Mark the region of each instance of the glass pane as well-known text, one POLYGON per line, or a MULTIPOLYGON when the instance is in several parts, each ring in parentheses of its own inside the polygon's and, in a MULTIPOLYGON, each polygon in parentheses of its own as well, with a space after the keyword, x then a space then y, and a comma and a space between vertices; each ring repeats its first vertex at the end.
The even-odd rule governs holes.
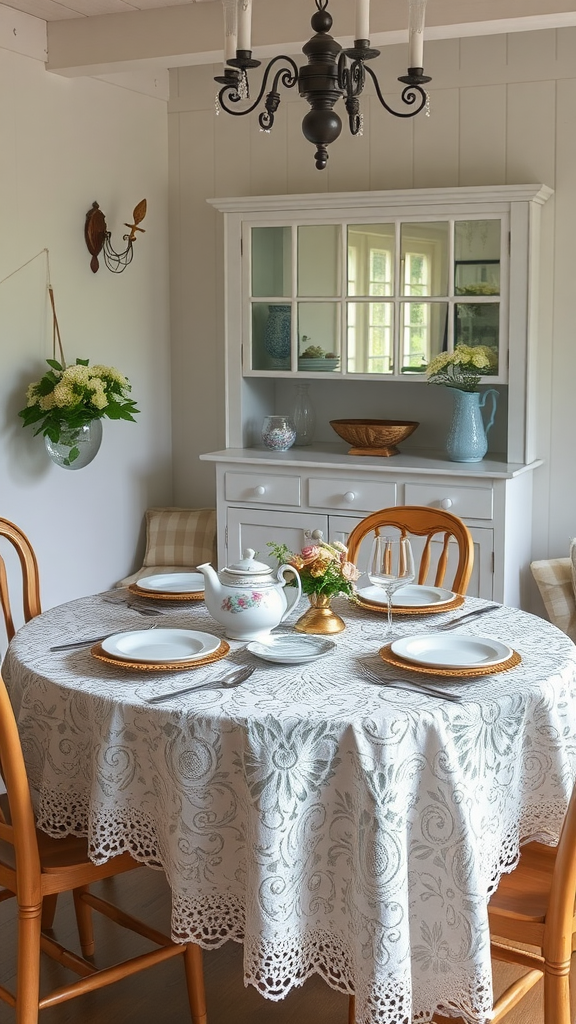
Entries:
POLYGON ((347 257, 348 261, 347 276, 347 292, 349 296, 387 296, 393 294, 394 260, 394 244, 395 238, 394 225, 383 224, 373 225, 349 225, 348 233, 347 257))
POLYGON ((298 227, 298 295, 305 296, 331 297, 340 294, 340 225, 312 225, 298 227))
POLYGON ((393 304, 384 302, 348 302, 347 307, 347 369, 349 373, 371 373, 384 374, 393 372, 393 304))
POLYGON ((298 303, 298 328, 299 346, 298 369, 302 371, 315 372, 333 371, 340 368, 339 309, 337 303, 298 303))
POLYGON ((252 232, 252 296, 257 297, 282 297, 291 295, 292 290, 291 285, 291 229, 287 227, 253 227, 252 232))
POLYGON ((474 347, 486 345, 489 351, 487 353, 494 365, 489 375, 498 375, 499 318, 500 310, 500 303, 456 303, 454 309, 454 343, 468 345, 474 347))
POLYGON ((252 369, 259 370, 275 369, 280 370, 291 370, 291 306, 287 304, 272 304, 257 302, 252 304, 252 342, 251 363, 252 369))
POLYGON ((423 373, 431 359, 447 347, 447 325, 448 303, 423 303, 401 303, 400 345, 401 349, 401 357, 400 373, 423 373))
POLYGON ((448 273, 449 225, 446 221, 436 223, 401 224, 401 271, 400 294, 408 296, 439 296, 448 294, 448 273))
POLYGON ((501 224, 499 220, 474 220, 455 223, 455 294, 468 295, 500 295, 500 272, 501 224))

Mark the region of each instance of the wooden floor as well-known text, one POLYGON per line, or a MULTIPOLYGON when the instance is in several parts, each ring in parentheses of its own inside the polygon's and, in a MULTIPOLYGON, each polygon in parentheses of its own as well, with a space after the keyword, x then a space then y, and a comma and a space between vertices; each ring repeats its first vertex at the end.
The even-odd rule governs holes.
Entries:
MULTIPOLYGON (((209 1024, 347 1024, 347 997, 333 991, 316 976, 279 1003, 265 1000, 252 987, 244 988, 242 968, 242 947, 230 941, 224 947, 204 954, 204 965, 209 1024)), ((42 1012, 40 1024, 187 1024, 189 1017, 183 966, 179 958, 105 989, 42 1012)), ((169 931, 169 893, 163 874, 146 869, 102 884, 100 890, 105 895, 113 887, 114 899, 158 927, 169 931)), ((15 969, 15 915, 14 900, 0 904, 0 982, 13 989, 15 969)), ((107 951, 106 963, 121 958, 124 952, 136 951, 137 938, 123 933, 95 914, 97 950, 107 951), (117 935, 129 943, 129 947, 118 945, 117 935)), ((508 1024, 543 1024, 541 984, 531 996, 506 1019, 508 1024)), ((55 936, 77 949, 75 923, 70 902, 65 897, 60 899, 55 925, 55 936)), ((47 959, 45 977, 48 988, 71 978, 69 973, 47 959)), ((13 1024, 15 1011, 0 1001, 0 1024, 13 1024)), ((495 965, 495 985, 505 981, 512 969, 504 965, 495 965)))

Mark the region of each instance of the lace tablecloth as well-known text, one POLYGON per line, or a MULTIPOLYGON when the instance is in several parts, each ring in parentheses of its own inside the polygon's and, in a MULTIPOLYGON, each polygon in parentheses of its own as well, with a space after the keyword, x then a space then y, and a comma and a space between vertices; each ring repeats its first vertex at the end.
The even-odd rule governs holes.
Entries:
MULTIPOLYGON (((214 948, 230 938, 244 942, 245 980, 270 999, 280 999, 316 971, 334 988, 356 992, 357 1024, 404 1024, 430 1021, 435 1008, 461 1010, 473 1022, 487 1021, 492 1000, 486 903, 500 875, 515 863, 522 839, 556 842, 576 771, 576 646, 545 620, 503 607, 458 631, 495 637, 516 648, 523 662, 511 671, 453 685, 466 698, 461 705, 371 684, 359 671, 359 658, 372 655, 387 680, 402 675, 376 658, 384 637, 385 617, 338 601, 336 607, 347 623, 334 653, 306 665, 288 666, 259 661, 234 640, 227 660, 190 671, 153 674, 115 668, 95 660, 88 650, 49 654, 49 645, 100 632, 159 625, 222 632, 200 602, 163 609, 163 618, 146 619, 124 605, 111 605, 102 594, 54 608, 24 626, 12 641, 3 668, 17 716, 41 827, 52 835, 88 834, 93 860, 102 862, 128 847, 139 860, 164 868, 173 892, 173 936, 214 948), (218 676, 231 662, 257 664, 257 671, 238 689, 200 692, 152 706, 145 697, 218 676)), ((442 616, 396 618, 394 637, 433 630, 442 616)), ((468 598, 462 612, 482 603, 468 598)))

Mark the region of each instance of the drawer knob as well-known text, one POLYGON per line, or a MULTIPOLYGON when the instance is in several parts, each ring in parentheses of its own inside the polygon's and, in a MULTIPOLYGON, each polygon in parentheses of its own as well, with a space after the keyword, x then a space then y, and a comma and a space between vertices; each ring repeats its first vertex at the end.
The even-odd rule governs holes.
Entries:
POLYGON ((453 500, 449 498, 445 498, 440 501, 440 505, 442 509, 447 510, 451 508, 453 504, 453 500))
POLYGON ((354 492, 352 491, 347 491, 344 495, 344 500, 348 503, 353 503, 355 500, 356 496, 354 492))
POLYGON ((262 496, 266 493, 266 489, 264 485, 260 485, 255 488, 255 493, 260 496, 262 496))

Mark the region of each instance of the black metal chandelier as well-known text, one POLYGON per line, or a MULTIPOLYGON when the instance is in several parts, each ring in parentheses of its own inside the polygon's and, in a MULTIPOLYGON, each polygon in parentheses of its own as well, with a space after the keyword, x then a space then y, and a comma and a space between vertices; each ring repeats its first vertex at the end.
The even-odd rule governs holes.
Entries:
POLYGON ((280 84, 288 90, 298 86, 300 95, 309 103, 311 110, 303 117, 302 130, 305 138, 316 146, 315 165, 320 170, 325 169, 328 159, 328 146, 338 138, 342 129, 342 121, 338 113, 333 109, 338 100, 343 99, 348 117, 349 130, 353 136, 362 135, 363 121, 359 98, 363 92, 367 76, 372 79, 379 102, 392 115, 403 118, 414 117, 427 106, 428 98, 423 86, 432 80, 423 74, 423 31, 426 0, 409 0, 409 57, 407 74, 397 79, 405 85, 400 97, 409 109, 396 111, 384 99, 377 77, 368 62, 379 56, 380 50, 371 48, 369 37, 369 0, 357 0, 355 40, 353 47, 345 49, 329 34, 333 20, 327 9, 329 0, 315 0, 316 11, 310 20, 314 34, 302 49, 309 63, 299 68, 291 57, 284 55, 273 57, 266 66, 258 96, 251 102, 247 71, 260 66, 260 61, 252 59, 251 40, 251 0, 223 0, 225 31, 225 73, 214 80, 222 86, 216 100, 217 114, 220 109, 234 116, 245 116, 255 110, 264 98, 263 107, 258 119, 262 131, 268 132, 272 129, 281 98, 278 88, 280 84), (250 105, 237 108, 242 101, 248 101, 250 105))

